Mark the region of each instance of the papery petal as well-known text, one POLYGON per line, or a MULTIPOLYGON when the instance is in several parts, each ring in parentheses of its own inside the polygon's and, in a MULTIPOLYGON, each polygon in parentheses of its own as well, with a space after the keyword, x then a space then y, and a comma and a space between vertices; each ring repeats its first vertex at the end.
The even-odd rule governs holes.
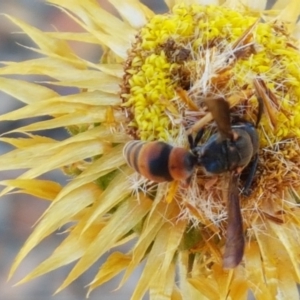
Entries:
POLYGON ((102 255, 107 251, 114 246, 115 243, 132 229, 145 215, 149 210, 151 206, 151 200, 144 198, 138 206, 135 198, 131 198, 121 205, 114 214, 103 229, 89 246, 87 250, 82 257, 69 274, 66 279, 56 292, 58 292, 62 289, 68 285, 73 281, 85 271, 102 255))
POLYGON ((154 16, 154 12, 153 12, 147 7, 139 1, 137 0, 130 0, 126 1, 118 0, 109 0, 109 2, 113 4, 120 14, 133 28, 137 28, 138 29, 145 25, 150 18, 154 16))
POLYGON ((57 195, 61 191, 62 187, 61 185, 55 182, 47 180, 43 180, 23 179, 17 179, 13 180, 8 180, 0 181, 0 185, 4 185, 9 187, 21 189, 17 192, 20 192, 34 196, 40 198, 50 200, 54 200, 57 195))
POLYGON ((44 216, 20 251, 15 260, 9 274, 9 278, 11 277, 20 263, 29 252, 42 240, 51 233, 65 224, 69 222, 70 217, 71 217, 89 205, 96 201, 98 197, 101 192, 97 185, 91 183, 83 186, 67 195, 58 202, 53 202, 53 204, 44 214, 44 216), (73 204, 76 202, 76 205, 73 204))

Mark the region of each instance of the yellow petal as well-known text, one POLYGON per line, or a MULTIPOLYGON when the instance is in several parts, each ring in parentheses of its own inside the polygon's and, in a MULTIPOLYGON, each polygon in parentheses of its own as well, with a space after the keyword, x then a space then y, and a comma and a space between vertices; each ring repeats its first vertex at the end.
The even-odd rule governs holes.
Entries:
POLYGON ((91 291, 95 289, 97 287, 113 278, 118 274, 125 268, 127 267, 131 260, 131 257, 122 253, 118 252, 113 252, 107 259, 105 263, 101 266, 100 270, 97 274, 94 279, 89 286, 89 290, 87 296, 88 297, 91 291))
MULTIPOLYGON (((211 298, 207 298, 203 293, 192 285, 189 281, 189 279, 184 279, 181 281, 181 285, 184 286, 184 289, 182 293, 183 295, 183 299, 197 299, 210 300, 211 298)), ((214 299, 220 299, 220 295, 218 294, 217 293, 217 298, 212 298, 214 299)))
POLYGON ((49 82, 56 85, 71 86, 82 88, 95 89, 116 94, 119 89, 120 79, 116 77, 98 71, 81 69, 73 65, 54 58, 38 58, 40 59, 35 59, 17 63, 6 63, 5 67, 0 68, 0 74, 3 75, 18 74, 22 75, 35 74, 46 75, 58 80, 60 82, 49 82), (60 71, 64 69, 64 72, 60 71))
POLYGON ((21 191, 20 192, 32 195, 36 197, 49 200, 53 200, 61 190, 62 189, 61 185, 55 182, 47 180, 35 180, 29 179, 31 180, 21 179, 17 179, 13 180, 8 180, 0 181, 0 184, 3 185, 15 188, 21 189, 21 191))
POLYGON ((132 253, 133 257, 131 262, 126 271, 119 286, 121 286, 127 281, 129 277, 140 263, 141 263, 145 256, 150 246, 154 241, 157 234, 165 222, 165 218, 170 218, 170 215, 173 214, 173 210, 177 208, 172 204, 168 206, 164 201, 160 201, 157 205, 151 207, 151 211, 147 217, 145 221, 141 232, 138 240, 136 243, 132 253))
POLYGON ((111 2, 117 10, 124 19, 133 27, 138 29, 145 25, 149 19, 153 17, 154 13, 147 7, 137 0, 129 0, 125 1, 115 0, 109 0, 110 4, 111 2))
POLYGON ((119 64, 105 63, 106 64, 96 65, 97 68, 105 73, 116 77, 121 78, 123 79, 124 73, 124 68, 122 64, 119 64))
POLYGON ((84 253, 88 246, 105 226, 105 222, 100 221, 92 226, 83 234, 81 234, 82 226, 82 221, 72 228, 70 233, 65 239, 55 250, 51 256, 44 261, 35 269, 24 278, 16 284, 18 285, 26 282, 51 271, 58 268, 68 264, 80 258, 84 253), (69 250, 72 249, 72 251, 69 250))
POLYGON ((216 4, 216 5, 220 4, 220 0, 186 0, 165 0, 166 5, 171 9, 176 5, 184 3, 184 4, 189 5, 196 4, 194 3, 205 5, 211 5, 216 4))
POLYGON ((54 116, 60 114, 67 114, 67 113, 71 114, 80 111, 85 111, 89 109, 88 105, 80 103, 74 103, 58 101, 42 101, 44 102, 33 103, 35 104, 25 106, 19 109, 17 109, 9 113, 0 116, 0 121, 7 120, 16 120, 33 117, 42 116, 54 116))
POLYGON ((246 267, 248 271, 248 278, 249 286, 256 299, 269 299, 271 300, 273 296, 271 294, 268 289, 268 287, 264 280, 263 265, 260 249, 257 242, 252 241, 246 248, 244 259, 245 261, 246 267))
POLYGON ((259 245, 261 258, 263 262, 263 267, 261 270, 264 276, 264 281, 266 282, 268 293, 266 296, 270 295, 270 300, 275 298, 277 294, 278 288, 277 270, 276 265, 277 258, 276 257, 279 253, 276 253, 276 250, 279 250, 279 252, 282 245, 277 240, 270 236, 265 234, 258 228, 253 228, 254 230, 255 236, 259 245))
POLYGON ((117 211, 115 211, 113 215, 107 224, 95 239, 89 246, 85 253, 69 274, 65 281, 63 283, 58 289, 56 293, 60 291, 68 285, 84 272, 101 256, 107 251, 113 247, 117 241, 135 227, 141 220, 149 210, 151 206, 152 200, 145 198, 138 204, 135 197, 127 199, 125 203, 118 207, 117 211))
MULTIPOLYGON (((58 198, 63 197, 69 193, 83 185, 87 184, 88 182, 92 182, 101 177, 112 171, 117 169, 125 163, 124 159, 121 154, 122 152, 122 146, 116 146, 115 148, 111 149, 111 151, 94 162, 89 166, 79 175, 67 184, 62 191, 58 197, 58 198)), ((123 176, 126 177, 128 170, 122 170, 123 176)), ((114 179, 118 184, 118 176, 114 179)), ((123 179, 123 184, 128 181, 123 179)), ((122 176, 120 174, 120 180, 122 180, 122 176)), ((97 202, 96 206, 100 204, 97 202)))
POLYGON ((98 77, 95 78, 91 72, 92 71, 84 71, 80 76, 82 75, 82 78, 73 78, 75 79, 69 78, 69 80, 55 81, 41 81, 41 83, 58 86, 71 87, 75 87, 80 89, 99 90, 109 93, 117 94, 119 92, 120 88, 120 81, 115 79, 117 78, 115 77, 113 78, 108 75, 98 72, 96 72, 98 77), (84 72, 87 76, 85 78, 84 74, 84 72), (102 80, 100 79, 103 78, 102 80))
POLYGON ((168 275, 167 273, 170 267, 176 251, 182 238, 182 236, 186 227, 186 220, 175 221, 174 223, 170 221, 173 219, 169 219, 163 226, 156 236, 155 240, 150 252, 144 269, 140 279, 133 294, 132 298, 137 300, 142 299, 148 288, 155 287, 159 292, 157 293, 161 296, 162 295, 166 298, 171 296, 173 287, 166 290, 163 289, 163 286, 166 286, 168 281, 168 275))
POLYGON ((44 34, 49 35, 52 39, 53 37, 55 38, 70 41, 76 41, 86 43, 97 44, 98 42, 98 41, 92 34, 85 32, 44 32, 44 34))
MULTIPOLYGON (((289 268, 286 268, 286 265, 283 263, 278 266, 278 285, 279 293, 283 300, 284 299, 291 299, 298 300, 299 298, 299 292, 297 286, 296 281, 293 272, 290 272, 289 268)), ((289 260, 285 263, 290 264, 289 260)))
POLYGON ((175 269, 175 263, 172 263, 168 266, 164 266, 164 272, 165 274, 159 276, 159 279, 163 279, 161 280, 154 280, 150 287, 150 297, 151 299, 164 300, 168 300, 172 297, 174 289, 175 269))
POLYGON ((80 92, 82 93, 72 95, 57 97, 49 99, 49 101, 53 101, 54 102, 59 101, 63 102, 80 103, 98 106, 107 105, 120 105, 121 103, 120 97, 118 95, 110 93, 106 93, 101 91, 92 91, 90 92, 80 92))
POLYGON ((299 1, 297 0, 283 1, 285 0, 277 0, 273 7, 274 10, 279 10, 280 12, 276 19, 278 19, 282 21, 287 22, 287 24, 291 24, 290 28, 293 30, 300 14, 300 8, 299 1))
POLYGON ((175 284, 172 295, 171 296, 171 300, 183 300, 182 296, 180 292, 180 290, 175 284))
POLYGON ((227 7, 232 8, 232 9, 240 7, 242 5, 246 7, 248 7, 254 10, 262 11, 266 8, 267 0, 239 0, 241 1, 233 0, 226 0, 224 5, 227 7))
POLYGON ((2 91, 6 93, 27 104, 35 103, 43 100, 58 96, 58 94, 53 90, 41 85, 25 81, 6 78, 1 77, 0 80, 0 87, 2 91))
POLYGON ((34 147, 39 147, 39 146, 43 148, 44 146, 42 145, 46 143, 49 145, 48 146, 53 143, 56 143, 57 141, 51 138, 42 136, 34 135, 27 133, 26 135, 30 138, 0 138, 0 141, 7 143, 17 148, 24 149, 31 146, 34 147))
POLYGON ((298 283, 300 280, 300 272, 298 264, 298 260, 299 254, 298 250, 300 245, 299 244, 295 238, 295 234, 297 234, 296 230, 292 228, 289 228, 287 225, 283 227, 283 226, 276 224, 272 222, 269 222, 270 226, 274 233, 278 237, 282 244, 282 245, 286 250, 290 259, 289 263, 287 264, 292 264, 296 273, 298 283), (290 232, 288 231, 294 232, 294 234, 293 235, 289 234, 290 232))
MULTIPOLYGON (((87 25, 83 22, 81 21, 72 14, 71 15, 68 11, 61 8, 64 12, 67 15, 76 22, 88 32, 92 34, 99 42, 102 45, 104 45, 111 49, 115 54, 124 59, 128 58, 127 57, 127 50, 130 48, 131 42, 135 41, 134 40, 134 33, 130 34, 127 36, 125 31, 121 36, 117 34, 115 35, 112 34, 112 29, 109 33, 105 32, 95 29, 93 29, 93 27, 87 25)), ((122 26, 119 28, 123 28, 122 26)))
MULTIPOLYGON (((48 2, 57 5, 60 9, 63 7, 79 17, 80 19, 84 21, 87 26, 87 32, 90 29, 99 29, 103 31, 112 36, 116 36, 122 40, 127 41, 135 34, 135 30, 134 30, 129 26, 118 18, 101 8, 97 2, 93 0, 87 0, 83 2, 76 0, 70 0, 63 2, 56 0, 48 0, 48 2)), ((80 22, 81 25, 85 23, 80 22)), ((79 18, 77 21, 79 22, 79 18)))
MULTIPOLYGON (((198 3, 202 5, 218 5, 220 4, 220 0, 197 0, 197 4, 198 3)), ((190 1, 188 2, 192 2, 194 3, 189 3, 191 4, 195 3, 194 2, 195 1, 190 1)))
POLYGON ((85 230, 94 222, 99 218, 109 211, 118 204, 126 197, 131 194, 130 183, 127 179, 127 174, 122 172, 111 181, 108 187, 103 193, 100 198, 98 202, 94 205, 94 209, 91 212, 86 222, 85 226, 83 230, 85 230))
MULTIPOLYGON (((81 111, 74 113, 65 115, 48 120, 38 122, 25 126, 19 128, 9 132, 16 132, 37 131, 44 130, 62 127, 67 127, 73 125, 78 125, 91 123, 106 122, 106 109, 101 108, 97 107, 91 107, 87 110, 84 110, 84 113, 81 111)), ((16 117, 14 118, 18 119, 18 115, 13 117, 16 117)), ((14 115, 14 113, 11 114, 14 115)))
MULTIPOLYGON (((45 115, 55 116, 56 115, 70 114, 75 113, 79 111, 87 111, 91 109, 95 106, 94 109, 98 109, 96 108, 103 105, 116 105, 120 104, 120 98, 116 95, 98 91, 89 92, 65 96, 60 96, 52 98, 47 100, 37 102, 31 104, 15 110, 11 112, 0 116, 0 120, 15 120, 45 115)), ((101 108, 106 115, 106 108, 101 108)))
POLYGON ((37 139, 31 139, 27 141, 26 139, 18 139, 2 138, 1 140, 8 143, 12 145, 17 145, 21 149, 16 149, 1 156, 0 161, 0 170, 15 169, 29 168, 37 166, 43 162, 50 156, 54 155, 54 152, 48 151, 47 155, 44 153, 48 146, 49 148, 49 142, 44 143, 40 143, 37 139), (32 153, 38 153, 33 157, 32 153))
POLYGON ((29 252, 42 240, 51 233, 65 224, 68 223, 71 217, 89 205, 95 202, 99 196, 101 192, 97 185, 90 183, 75 190, 64 197, 57 202, 53 202, 52 204, 44 214, 42 219, 28 239, 25 244, 20 251, 15 260, 9 274, 9 279, 11 277, 20 263, 29 252))
MULTIPOLYGON (((32 147, 35 149, 18 149, 10 152, 2 156, 0 161, 0 165, 5 169, 9 164, 10 169, 17 168, 32 168, 20 176, 19 179, 25 179, 34 178, 51 170, 80 161, 89 157, 99 155, 108 148, 102 141, 92 140, 90 141, 85 141, 77 143, 73 143, 66 146, 63 146, 61 151, 54 149, 48 149, 49 145, 45 144, 41 145, 38 147, 32 147), (40 151, 34 156, 32 156, 32 151, 40 151), (48 164, 44 164, 46 160, 48 164), (71 152, 74 155, 70 155, 71 152), (1 163, 3 159, 3 165, 1 163)), ((0 193, 3 195, 10 191, 12 188, 6 188, 0 193)))
POLYGON ((22 29, 40 48, 45 54, 52 56, 55 54, 59 56, 65 57, 74 55, 72 50, 66 42, 57 38, 46 35, 41 31, 14 17, 6 15, 7 18, 9 19, 22 29))
POLYGON ((207 299, 217 299, 219 295, 217 287, 215 283, 211 280, 207 278, 202 277, 200 278, 189 278, 188 281, 193 287, 199 291, 202 291, 205 297, 207 297, 207 299))

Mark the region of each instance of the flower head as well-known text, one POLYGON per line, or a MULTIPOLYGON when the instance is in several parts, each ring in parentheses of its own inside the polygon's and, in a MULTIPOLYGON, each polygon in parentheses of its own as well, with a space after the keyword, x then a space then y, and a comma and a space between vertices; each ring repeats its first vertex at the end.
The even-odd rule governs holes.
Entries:
MULTIPOLYGON (((250 1, 226 1, 224 5, 202 5, 195 1, 166 1, 170 11, 158 16, 138 1, 110 1, 122 16, 121 20, 104 11, 95 1, 70 0, 63 4, 56 0, 47 1, 59 7, 85 29, 85 33, 44 33, 12 17, 8 17, 33 39, 44 57, 18 63, 7 62, 0 70, 0 74, 43 74, 55 79, 49 84, 77 88, 78 92, 65 97, 41 84, 5 78, 0 78, 0 88, 24 102, 26 106, 0 117, 0 120, 13 120, 44 115, 53 116, 50 120, 36 122, 13 131, 24 133, 24 138, 1 137, 1 141, 11 144, 16 148, 0 158, 2 169, 27 168, 26 172, 16 179, 0 182, 6 186, 1 195, 16 189, 52 201, 17 257, 12 268, 11 275, 29 252, 48 235, 69 222, 73 222, 65 239, 52 255, 28 275, 23 282, 74 261, 78 261, 58 290, 63 289, 96 262, 104 253, 117 246, 136 240, 129 253, 112 252, 89 286, 90 291, 125 270, 121 286, 140 263, 146 260, 145 267, 131 299, 141 299, 148 289, 153 299, 190 299, 245 298, 249 290, 258 298, 275 298, 276 294, 290 299, 298 297, 296 285, 300 281, 299 264, 299 217, 300 131, 300 78, 299 67, 300 55, 296 21, 299 15, 298 1, 289 1, 284 10, 278 2, 271 11, 264 11, 265 1, 258 7, 251 7, 250 1), (206 174, 201 167, 194 171, 188 182, 178 181, 155 183, 135 172, 126 163, 122 154, 125 143, 132 139, 146 141, 163 141, 175 147, 189 148, 188 135, 194 136, 201 128, 207 128, 200 143, 205 143, 218 129, 203 102, 225 99, 229 104, 232 118, 255 124, 261 100, 264 105, 264 113, 257 129, 259 136, 259 161, 249 197, 240 196, 246 246, 242 263, 230 271, 223 269, 222 262, 228 221, 226 191, 228 176, 224 174, 213 176, 206 174), (103 46, 101 62, 93 63, 78 57, 68 45, 69 39, 103 46), (65 186, 37 179, 41 174, 60 167, 73 179, 65 186), (61 142, 31 133, 39 130, 63 127, 69 130, 71 136, 61 142), (175 281, 176 267, 179 271, 179 286, 175 281)), ((243 188, 242 175, 238 187, 243 188)))

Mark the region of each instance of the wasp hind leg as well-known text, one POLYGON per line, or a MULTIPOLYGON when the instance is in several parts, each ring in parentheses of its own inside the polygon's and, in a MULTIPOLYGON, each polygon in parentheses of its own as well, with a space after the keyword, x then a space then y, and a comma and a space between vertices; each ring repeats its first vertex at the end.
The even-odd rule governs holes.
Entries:
POLYGON ((246 178, 242 192, 242 193, 244 196, 248 196, 251 194, 251 190, 250 189, 256 172, 258 163, 258 154, 256 154, 250 163, 249 169, 249 173, 247 174, 246 178))

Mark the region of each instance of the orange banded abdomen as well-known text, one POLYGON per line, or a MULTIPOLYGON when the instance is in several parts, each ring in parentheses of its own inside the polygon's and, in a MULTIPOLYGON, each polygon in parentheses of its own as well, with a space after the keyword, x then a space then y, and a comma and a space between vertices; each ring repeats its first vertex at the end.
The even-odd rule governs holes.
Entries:
POLYGON ((185 149, 180 147, 174 147, 166 143, 157 141, 152 142, 134 141, 130 141, 125 145, 123 153, 128 165, 130 166, 139 173, 150 180, 157 182, 161 182, 177 180, 186 180, 192 175, 196 162, 196 157, 192 153, 185 149))

